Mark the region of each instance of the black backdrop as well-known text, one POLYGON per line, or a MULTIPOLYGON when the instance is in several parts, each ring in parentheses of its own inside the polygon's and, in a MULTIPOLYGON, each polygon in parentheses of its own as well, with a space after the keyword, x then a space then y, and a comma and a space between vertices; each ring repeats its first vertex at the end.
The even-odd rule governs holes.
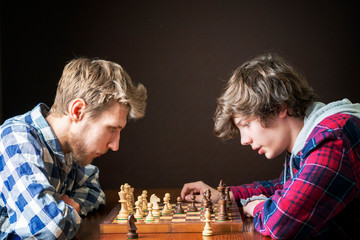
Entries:
POLYGON ((360 102, 357 84, 359 66, 359 26, 356 22, 359 9, 352 3, 340 1, 197 1, 139 1, 135 0, 121 1, 52 1, 49 5, 35 1, 24 4, 13 1, 1 1, 1 37, 2 121, 11 116, 24 113, 41 101, 51 106, 63 67, 72 58, 81 56, 102 58, 117 62, 125 68, 135 82, 141 82, 147 87, 149 96, 146 118, 129 123, 122 133, 119 152, 111 152, 93 162, 100 168, 100 181, 104 188, 117 188, 126 181, 137 188, 181 187, 183 183, 202 179, 214 187, 221 178, 228 184, 238 184, 275 178, 280 174, 283 163, 283 156, 269 160, 246 147, 241 146, 238 139, 226 142, 219 141, 212 133, 213 122, 212 118, 216 105, 216 100, 233 70, 245 61, 265 51, 272 50, 279 52, 303 73, 324 102, 347 98, 354 102, 360 102))

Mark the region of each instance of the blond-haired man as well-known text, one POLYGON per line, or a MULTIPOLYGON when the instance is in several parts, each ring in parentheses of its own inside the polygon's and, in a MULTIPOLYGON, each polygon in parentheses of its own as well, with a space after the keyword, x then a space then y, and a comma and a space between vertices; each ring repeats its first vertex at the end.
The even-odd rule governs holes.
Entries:
POLYGON ((113 62, 97 59, 78 58, 71 61, 66 65, 58 85, 55 101, 51 109, 41 103, 32 110, 22 115, 11 118, 5 121, 0 129, 0 238, 15 239, 23 239, 31 237, 38 239, 70 239, 75 235, 81 222, 81 217, 105 203, 105 196, 99 184, 97 167, 91 165, 93 159, 106 153, 110 149, 116 152, 119 147, 120 133, 127 123, 127 119, 135 119, 143 117, 145 113, 147 95, 145 87, 141 84, 135 85, 121 66, 113 62))
MULTIPOLYGON (((328 104, 315 102, 316 96, 303 77, 281 57, 275 54, 264 54, 245 63, 236 70, 227 85, 223 94, 218 100, 214 131, 217 136, 224 139, 232 138, 240 133, 241 144, 250 146, 260 154, 264 154, 266 158, 271 159, 286 151, 284 169, 279 178, 269 181, 258 181, 248 184, 230 187, 232 197, 243 209, 245 214, 253 217, 256 230, 265 235, 280 239, 304 239, 311 238, 334 239, 354 239, 358 237, 357 229, 360 219, 360 174, 360 104, 353 104, 346 99, 328 104)), ((201 193, 210 188, 215 201, 219 194, 215 189, 200 181, 185 184, 181 193, 183 198, 188 199, 191 192, 201 193)))

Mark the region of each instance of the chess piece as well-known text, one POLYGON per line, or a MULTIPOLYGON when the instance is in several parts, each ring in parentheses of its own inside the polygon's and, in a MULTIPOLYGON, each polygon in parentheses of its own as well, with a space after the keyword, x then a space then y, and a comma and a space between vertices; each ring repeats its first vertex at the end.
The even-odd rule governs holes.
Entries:
POLYGON ((124 184, 124 189, 127 194, 129 194, 130 190, 130 185, 127 183, 124 184))
POLYGON ((132 206, 135 206, 134 192, 134 188, 131 187, 130 189, 131 203, 132 206))
POLYGON ((202 220, 205 215, 205 205, 206 205, 208 201, 206 196, 206 192, 203 192, 203 196, 201 204, 201 207, 200 216, 202 220))
POLYGON ((225 196, 226 196, 225 198, 227 206, 230 207, 232 203, 231 204, 230 191, 230 187, 228 186, 226 187, 225 188, 225 196))
POLYGON ((124 190, 124 185, 121 185, 121 191, 118 193, 120 198, 121 208, 117 217, 117 219, 122 220, 126 220, 129 214, 128 210, 127 209, 127 205, 126 192, 124 190))
POLYGON ((118 193, 119 197, 119 201, 117 202, 121 202, 121 194, 120 196, 121 191, 121 187, 124 185, 121 185, 120 188, 120 192, 119 191, 118 193))
POLYGON ((152 211, 154 217, 160 217, 161 213, 159 209, 158 201, 159 202, 160 202, 160 198, 159 198, 154 194, 152 194, 150 198, 150 202, 153 204, 152 211))
POLYGON ((211 215, 209 209, 210 208, 206 208, 205 213, 205 221, 206 223, 204 229, 202 233, 205 236, 212 236, 213 234, 213 233, 212 229, 210 225, 211 219, 211 215))
POLYGON ((135 224, 136 220, 137 221, 133 214, 129 214, 127 218, 127 227, 128 231, 127 238, 130 239, 136 239, 138 238, 138 234, 136 232, 137 228, 135 224))
POLYGON ((212 200, 211 199, 211 190, 209 189, 208 188, 205 192, 206 197, 209 203, 209 208, 210 214, 213 214, 214 213, 212 200))
POLYGON ((211 190, 209 189, 208 188, 205 192, 206 197, 210 200, 211 198, 211 190))
POLYGON ((228 215, 226 204, 226 200, 225 199, 221 199, 219 205, 219 209, 220 207, 218 214, 218 221, 225 221, 229 220, 228 215))
POLYGON ((181 201, 181 197, 178 197, 177 199, 177 203, 175 211, 175 214, 184 214, 184 209, 182 208, 181 201))
POLYGON ((134 216, 135 218, 141 220, 139 219, 143 219, 143 215, 141 211, 141 209, 140 202, 138 201, 135 202, 135 207, 136 211, 134 216))
POLYGON ((152 202, 148 203, 147 210, 148 208, 148 214, 146 218, 145 219, 146 222, 151 222, 155 221, 155 217, 153 216, 152 209, 153 204, 151 203, 152 202))
POLYGON ((147 191, 145 190, 143 190, 141 197, 142 195, 142 202, 143 200, 142 204, 143 202, 142 208, 145 213, 147 210, 148 201, 147 200, 147 191))
POLYGON ((127 204, 127 208, 129 213, 133 213, 133 207, 131 202, 131 198, 130 185, 127 183, 124 184, 124 189, 126 193, 127 204))
POLYGON ((162 215, 167 215, 171 214, 171 212, 173 211, 169 210, 168 205, 169 198, 165 195, 164 199, 163 197, 164 202, 164 206, 162 211, 162 215))
POLYGON ((195 196, 192 192, 190 196, 191 201, 191 205, 189 207, 189 212, 197 212, 198 210, 196 206, 195 205, 195 196))
POLYGON ((218 188, 219 187, 225 187, 225 185, 223 181, 224 180, 220 180, 218 188))
POLYGON ((170 199, 170 193, 166 193, 165 196, 168 197, 167 206, 168 204, 168 208, 171 212, 172 208, 170 202, 171 197, 170 199))
POLYGON ((147 198, 147 194, 148 194, 147 190, 143 190, 142 193, 142 195, 146 202, 147 205, 148 203, 147 198))
POLYGON ((138 195, 139 208, 140 212, 143 216, 143 217, 147 216, 145 214, 145 211, 143 209, 143 200, 141 194, 139 197, 138 195))
POLYGON ((224 199, 225 199, 225 183, 224 185, 223 180, 220 180, 219 187, 218 185, 217 189, 220 193, 221 195, 219 200, 224 199))

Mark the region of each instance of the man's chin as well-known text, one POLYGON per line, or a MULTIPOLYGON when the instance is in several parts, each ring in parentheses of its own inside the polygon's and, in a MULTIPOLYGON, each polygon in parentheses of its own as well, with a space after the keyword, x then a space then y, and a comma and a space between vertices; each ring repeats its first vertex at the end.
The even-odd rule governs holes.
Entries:
POLYGON ((280 155, 281 154, 279 154, 272 152, 267 152, 269 153, 265 153, 264 156, 268 159, 273 159, 280 155))
POLYGON ((93 159, 75 159, 75 163, 82 167, 84 167, 92 163, 93 159))
POLYGON ((266 154, 265 152, 264 156, 268 159, 272 159, 275 157, 271 154, 266 154))

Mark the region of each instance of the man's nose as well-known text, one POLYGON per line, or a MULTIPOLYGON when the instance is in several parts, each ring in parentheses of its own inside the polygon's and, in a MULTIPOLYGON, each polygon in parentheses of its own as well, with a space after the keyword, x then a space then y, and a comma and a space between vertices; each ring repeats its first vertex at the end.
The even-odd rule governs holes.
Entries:
POLYGON ((108 145, 109 148, 113 151, 118 151, 119 147, 120 138, 120 134, 121 133, 117 134, 117 136, 112 139, 112 140, 108 145))
POLYGON ((252 141, 250 137, 244 134, 241 134, 240 137, 240 141, 242 145, 250 145, 250 144, 252 141))

